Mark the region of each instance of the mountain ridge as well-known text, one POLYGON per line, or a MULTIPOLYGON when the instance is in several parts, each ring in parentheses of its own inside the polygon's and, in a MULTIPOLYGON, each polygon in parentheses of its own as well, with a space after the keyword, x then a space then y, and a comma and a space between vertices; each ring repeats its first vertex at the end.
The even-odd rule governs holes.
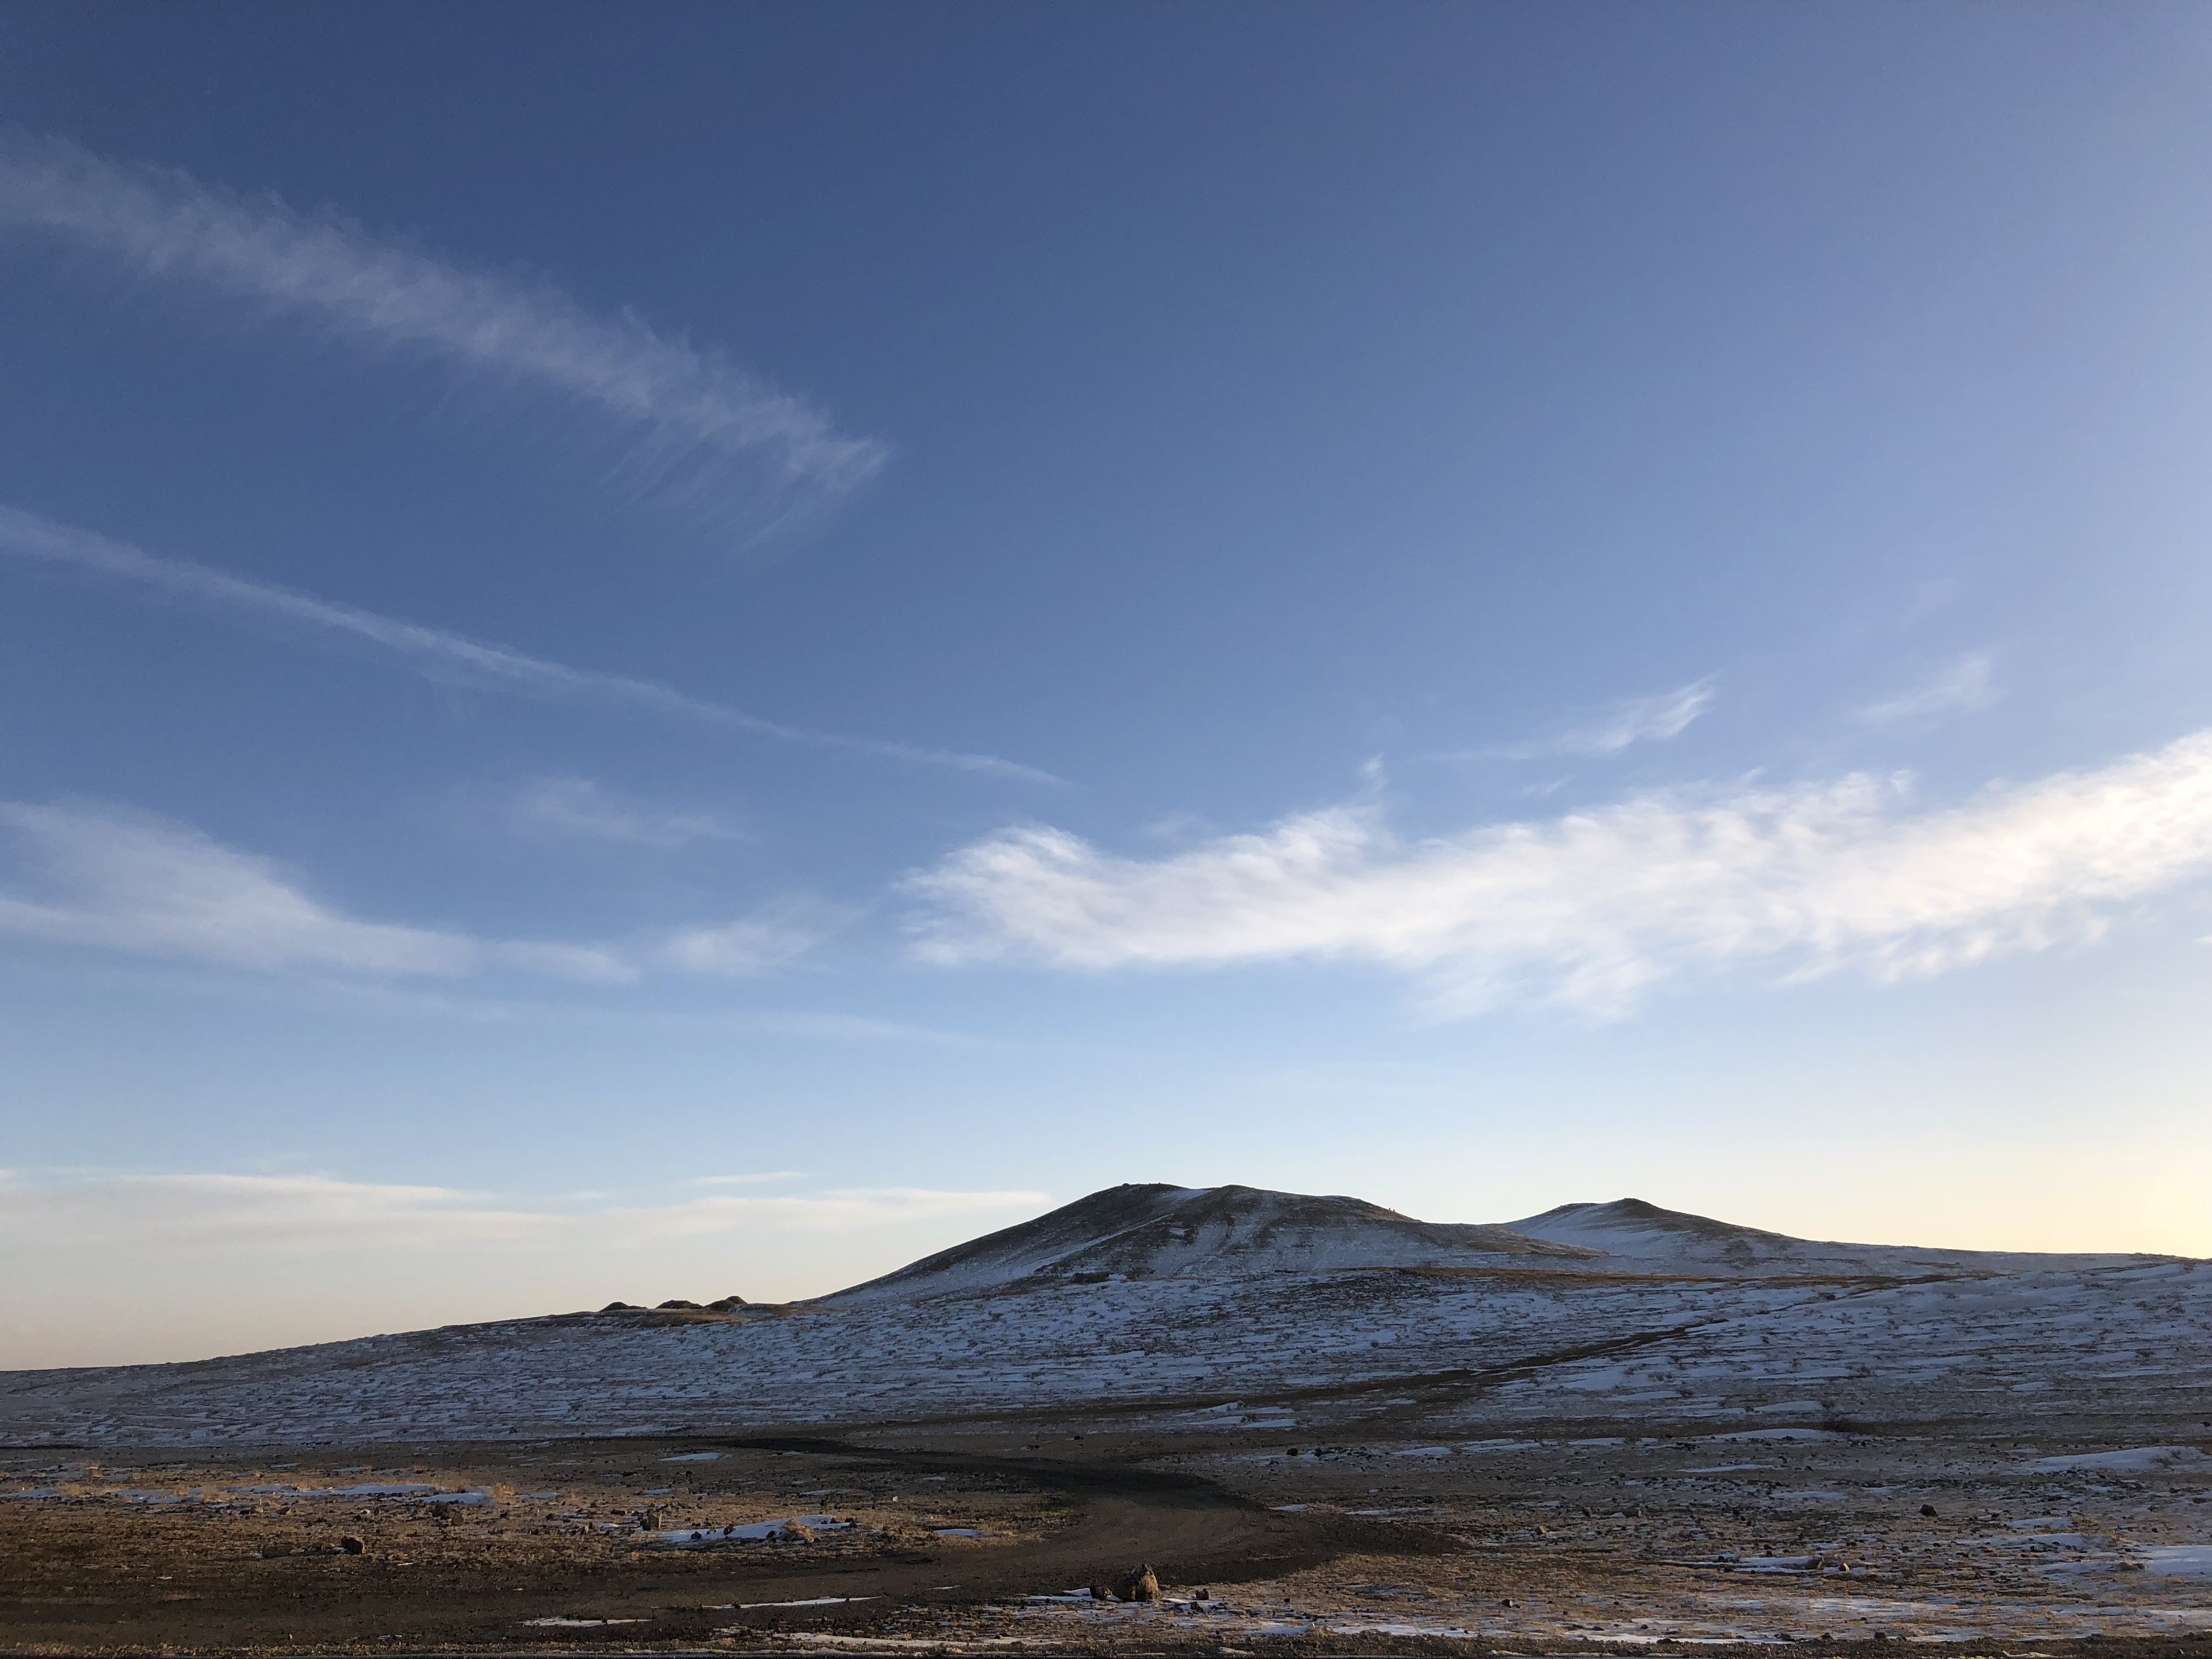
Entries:
POLYGON ((1576 1244, 1525 1237, 1492 1225, 1423 1222, 1357 1197, 1291 1194, 1238 1185, 1193 1188, 1163 1183, 1127 1183, 1086 1195, 1046 1214, 933 1254, 874 1279, 814 1299, 834 1307, 901 1295, 933 1295, 1011 1289, 1025 1281, 1047 1282, 1087 1276, 1152 1279, 1190 1272, 1326 1271, 1349 1267, 1497 1265, 1500 1257, 1565 1264, 1593 1260, 1598 1253, 1576 1244))
POLYGON ((1033 1218, 951 1247, 866 1282, 810 1299, 810 1305, 840 1307, 901 1297, 1003 1293, 1057 1282, 1391 1267, 1492 1267, 1732 1278, 1828 1276, 1901 1277, 2106 1267, 2177 1259, 2139 1253, 2053 1253, 1968 1250, 1812 1240, 1661 1206, 1636 1198, 1565 1204, 1521 1220, 1496 1224, 1425 1222, 1353 1196, 1294 1194, 1238 1185, 1194 1188, 1153 1182, 1104 1188, 1033 1218))

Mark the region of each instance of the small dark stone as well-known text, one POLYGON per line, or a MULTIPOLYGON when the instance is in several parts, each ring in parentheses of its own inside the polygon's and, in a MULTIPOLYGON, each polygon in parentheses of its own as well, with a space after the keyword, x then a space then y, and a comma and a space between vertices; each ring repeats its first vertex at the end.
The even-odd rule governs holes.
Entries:
POLYGON ((1097 1601, 1110 1601, 1115 1599, 1112 1593, 1103 1587, 1093 1584, 1088 1590, 1091 1599, 1097 1601))
POLYGON ((1931 1504, 1923 1504, 1921 1507, 1919 1512, 1923 1517, 1934 1517, 1937 1516, 1938 1512, 1936 1507, 1931 1504))
POLYGON ((346 1535, 340 1538, 337 1547, 341 1553, 354 1555, 362 1554, 365 1550, 365 1542, 362 1538, 353 1535, 346 1535))

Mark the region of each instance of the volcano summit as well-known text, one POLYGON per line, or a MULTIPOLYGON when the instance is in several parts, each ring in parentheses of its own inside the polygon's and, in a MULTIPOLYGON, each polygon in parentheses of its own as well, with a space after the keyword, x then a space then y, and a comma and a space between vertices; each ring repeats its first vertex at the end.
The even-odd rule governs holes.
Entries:
POLYGON ((1194 1188, 1156 1183, 1124 1185, 1098 1191, 1048 1214, 955 1247, 822 1300, 837 1305, 900 1297, 1009 1290, 1030 1280, 1226 1277, 1273 1272, 1322 1273, 1380 1267, 1496 1267, 1510 1261, 1553 1267, 1596 1260, 1601 1251, 1486 1225, 1424 1223, 1358 1198, 1296 1194, 1240 1186, 1194 1188))

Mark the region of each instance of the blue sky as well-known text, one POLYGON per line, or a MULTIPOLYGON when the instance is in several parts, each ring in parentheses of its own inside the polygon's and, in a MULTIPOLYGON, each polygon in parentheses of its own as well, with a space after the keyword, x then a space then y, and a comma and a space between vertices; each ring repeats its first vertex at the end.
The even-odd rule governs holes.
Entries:
POLYGON ((2211 21, 2187 6, 819 6, 398 9, 16 5, 0 21, 0 1349, 23 1364, 163 1358, 607 1300, 817 1292, 1116 1180, 1347 1190, 1438 1219, 1495 1220, 1622 1192, 1817 1237, 2212 1253, 2210 562, 2211 21))

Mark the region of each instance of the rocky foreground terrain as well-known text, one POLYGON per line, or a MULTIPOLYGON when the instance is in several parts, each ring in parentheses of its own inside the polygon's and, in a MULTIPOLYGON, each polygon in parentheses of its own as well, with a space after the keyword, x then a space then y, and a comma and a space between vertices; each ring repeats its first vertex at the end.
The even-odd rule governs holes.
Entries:
POLYGON ((158 1646, 840 1646, 1448 1648, 1738 1641, 2183 1644, 2212 1631, 2212 1263, 2144 1256, 2040 1256, 1815 1243, 1639 1205, 1568 1206, 1504 1228, 1426 1224, 1353 1200, 1146 1186, 1114 1189, 811 1304, 614 1309, 177 1365, 0 1376, 0 1631, 54 1652, 158 1646), (1121 1595, 1139 1563, 1153 1566, 1160 1595, 1121 1595))

